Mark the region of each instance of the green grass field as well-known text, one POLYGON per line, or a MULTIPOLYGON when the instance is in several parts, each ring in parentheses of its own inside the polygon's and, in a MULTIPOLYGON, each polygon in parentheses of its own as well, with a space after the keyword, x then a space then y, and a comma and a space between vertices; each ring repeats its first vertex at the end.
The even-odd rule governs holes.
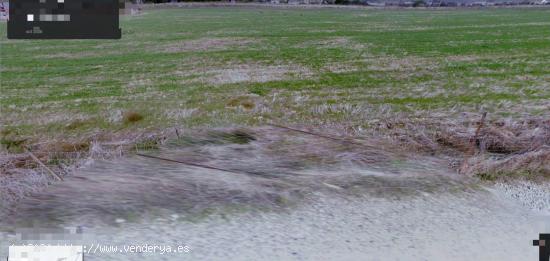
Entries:
POLYGON ((464 114, 488 110, 492 117, 549 116, 550 101, 550 8, 504 9, 410 10, 339 9, 190 8, 186 9, 146 10, 141 15, 121 17, 122 40, 60 40, 32 41, 6 39, 6 22, 0 24, 1 89, 0 100, 2 135, 13 140, 28 138, 33 141, 87 137, 102 131, 129 132, 146 129, 161 130, 172 126, 195 127, 215 127, 235 125, 260 125, 271 120, 288 123, 339 123, 368 128, 370 120, 397 117, 438 117, 446 119, 459 119, 464 114), (125 113, 131 111, 141 115, 144 119, 125 119, 125 113))

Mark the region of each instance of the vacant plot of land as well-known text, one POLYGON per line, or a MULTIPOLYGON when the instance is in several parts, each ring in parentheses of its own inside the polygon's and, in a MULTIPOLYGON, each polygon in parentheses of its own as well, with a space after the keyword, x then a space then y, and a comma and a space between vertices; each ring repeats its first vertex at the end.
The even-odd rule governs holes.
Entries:
POLYGON ((372 129, 374 120, 383 119, 425 117, 458 120, 467 115, 485 110, 494 118, 548 117, 550 101, 550 9, 416 10, 327 9, 209 8, 149 10, 137 16, 121 17, 122 40, 63 40, 41 41, 9 40, 5 39, 6 23, 0 24, 1 64, 0 120, 3 145, 34 144, 45 141, 113 137, 146 129, 154 131, 174 126, 191 127, 212 127, 234 125, 260 125, 269 121, 311 124, 336 123, 363 130, 372 129))

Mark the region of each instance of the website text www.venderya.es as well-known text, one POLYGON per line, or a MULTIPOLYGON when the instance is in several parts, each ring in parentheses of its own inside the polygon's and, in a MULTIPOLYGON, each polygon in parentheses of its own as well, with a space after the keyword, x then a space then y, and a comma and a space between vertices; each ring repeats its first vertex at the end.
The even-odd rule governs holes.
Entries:
POLYGON ((120 253, 140 253, 167 254, 189 253, 191 251, 191 247, 187 245, 167 245, 145 244, 138 244, 116 245, 107 245, 101 244, 93 243, 89 245, 84 245, 83 248, 85 254, 97 254, 120 253))

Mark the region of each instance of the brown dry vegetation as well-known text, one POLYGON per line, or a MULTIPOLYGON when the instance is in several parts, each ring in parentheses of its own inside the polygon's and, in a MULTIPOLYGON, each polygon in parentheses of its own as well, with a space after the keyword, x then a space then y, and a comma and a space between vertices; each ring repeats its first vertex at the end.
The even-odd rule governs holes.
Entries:
POLYGON ((412 124, 406 121, 385 121, 380 128, 385 129, 385 133, 395 141, 404 145, 409 149, 431 154, 447 153, 454 156, 457 160, 453 166, 460 174, 473 175, 483 178, 490 179, 515 177, 528 176, 528 178, 544 178, 550 177, 550 119, 530 119, 519 121, 512 121, 494 120, 487 122, 480 128, 477 137, 476 132, 479 125, 479 121, 459 123, 449 123, 433 122, 427 125, 420 123, 412 124))
MULTIPOLYGON (((456 170, 459 175, 475 176, 483 180, 523 179, 538 180, 550 178, 550 121, 541 119, 533 119, 522 121, 508 121, 488 120, 474 139, 479 122, 471 121, 446 123, 425 119, 421 121, 408 119, 379 120, 377 125, 366 132, 346 124, 305 125, 293 126, 300 129, 336 138, 337 140, 270 127, 264 127, 214 130, 202 129, 197 130, 172 128, 162 131, 152 131, 116 133, 99 133, 85 139, 75 139, 70 142, 60 141, 35 144, 29 148, 39 160, 61 176, 67 175, 90 159, 110 159, 138 151, 156 149, 166 146, 176 146, 181 149, 200 149, 201 144, 224 143, 247 143, 253 140, 266 159, 256 159, 258 167, 247 171, 260 172, 270 163, 269 169, 303 168, 347 165, 354 167, 382 168, 386 171, 399 171, 392 162, 434 155, 449 159, 449 167, 456 170), (279 167, 276 162, 285 162, 279 167)), ((0 172, 3 176, 0 182, 4 207, 8 207, 22 197, 49 184, 48 172, 27 153, 1 153, 0 158, 0 172)), ((251 101, 246 97, 230 100, 228 106, 245 107, 251 101)), ((190 155, 186 160, 200 164, 205 158, 190 155)), ((344 186, 341 180, 327 178, 322 182, 344 186)), ((233 168, 240 169, 236 161, 233 168)), ((271 175, 267 172, 261 175, 271 175)))
MULTIPOLYGON (((512 121, 492 120, 485 123, 476 138, 475 133, 479 122, 446 123, 425 119, 420 120, 402 119, 381 119, 369 132, 357 131, 352 127, 341 123, 330 126, 299 126, 299 128, 321 134, 365 142, 376 140, 385 141, 383 147, 391 151, 414 152, 430 155, 446 154, 454 156, 458 162, 466 161, 460 170, 462 174, 477 175, 490 173, 523 171, 541 173, 544 177, 549 174, 550 121, 545 119, 533 119, 522 121, 512 121)), ((111 154, 107 151, 114 149, 120 152, 141 148, 155 147, 167 140, 177 138, 174 128, 162 132, 122 133, 101 133, 85 139, 66 141, 54 141, 36 144, 30 148, 44 162, 51 162, 53 158, 71 158, 76 153, 83 156, 111 154), (99 146, 103 152, 98 154, 99 146)), ((11 173, 10 167, 24 168, 28 167, 33 168, 38 167, 26 153, 3 153, 0 158, 0 170, 5 173, 11 173)), ((255 107, 254 97, 243 96, 229 100, 227 106, 251 109, 255 107)), ((125 121, 132 122, 141 120, 143 116, 134 112, 125 113, 125 121)), ((179 129, 180 133, 186 132, 179 129)), ((459 166, 455 165, 457 171, 459 166)))
POLYGON ((123 117, 124 121, 124 122, 128 123, 132 123, 140 121, 144 118, 144 116, 136 112, 130 111, 128 112, 126 112, 123 117))

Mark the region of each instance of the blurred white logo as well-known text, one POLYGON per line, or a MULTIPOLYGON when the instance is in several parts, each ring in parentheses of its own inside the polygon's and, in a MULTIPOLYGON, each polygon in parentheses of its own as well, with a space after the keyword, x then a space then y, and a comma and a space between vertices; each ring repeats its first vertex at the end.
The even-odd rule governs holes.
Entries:
POLYGON ((65 246, 29 245, 27 246, 9 246, 9 252, 8 261, 83 261, 83 246, 65 246))

